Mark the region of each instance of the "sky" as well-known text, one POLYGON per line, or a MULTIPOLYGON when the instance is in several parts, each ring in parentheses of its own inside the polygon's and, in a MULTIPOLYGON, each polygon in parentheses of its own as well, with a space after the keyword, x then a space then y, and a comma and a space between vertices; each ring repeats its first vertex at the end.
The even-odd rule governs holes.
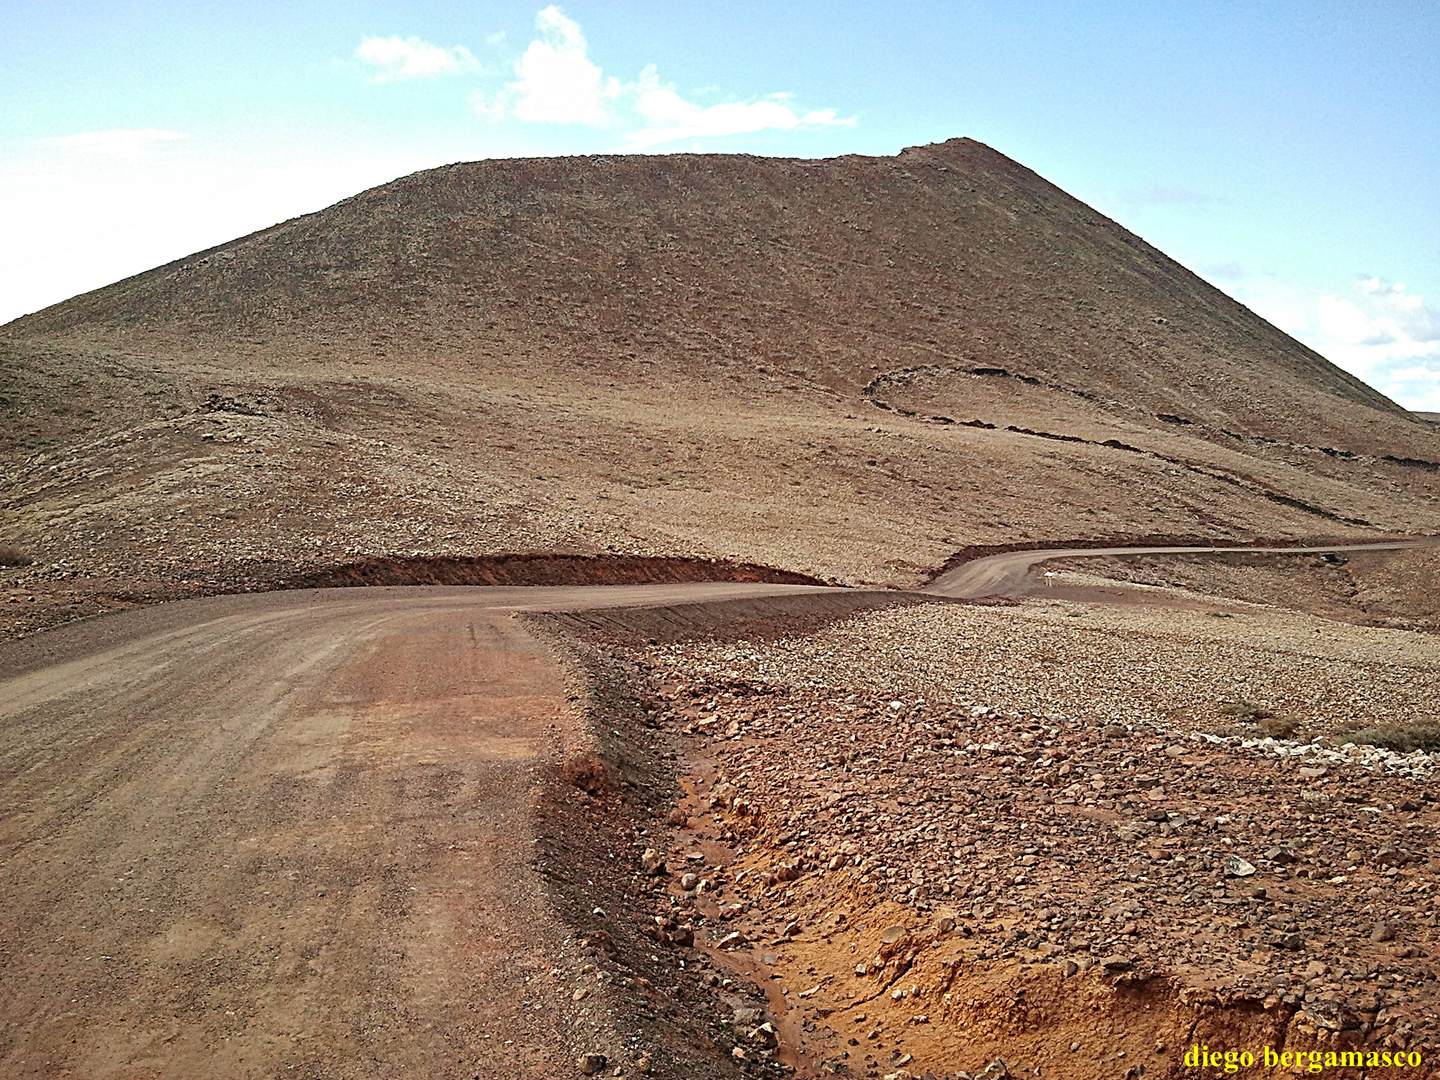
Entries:
POLYGON ((989 144, 1105 213, 1321 353, 1410 408, 1440 411, 1440 3, 1186 0, 930 3, 586 3, 289 2, 0 0, 0 322, 305 212, 418 169, 475 158, 597 153, 737 152, 804 157, 895 153, 905 147, 964 135, 989 144))

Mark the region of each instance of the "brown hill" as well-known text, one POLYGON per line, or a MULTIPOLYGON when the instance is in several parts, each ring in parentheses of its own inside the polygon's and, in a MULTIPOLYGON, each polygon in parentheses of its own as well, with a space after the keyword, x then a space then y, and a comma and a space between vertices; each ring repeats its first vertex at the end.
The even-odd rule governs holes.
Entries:
POLYGON ((34 551, 40 566, 146 582, 159 595, 183 582, 277 579, 374 555, 468 556, 537 551, 724 557, 854 581, 915 582, 961 544, 1126 535, 1288 536, 1434 530, 1440 521, 1440 434, 1083 204, 986 146, 957 139, 887 157, 811 161, 704 155, 486 161, 431 170, 28 316, 0 329, 0 448, 13 482, 3 497, 0 538, 34 551))

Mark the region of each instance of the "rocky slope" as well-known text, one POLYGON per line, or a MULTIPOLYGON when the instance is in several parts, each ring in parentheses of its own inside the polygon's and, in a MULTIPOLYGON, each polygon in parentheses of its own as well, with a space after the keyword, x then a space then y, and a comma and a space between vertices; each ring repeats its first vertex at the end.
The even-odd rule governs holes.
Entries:
POLYGON ((858 583, 913 584, 965 543, 1153 534, 1252 537, 1431 532, 1440 524, 1440 432, 1318 357, 1120 227, 999 153, 966 139, 881 157, 812 161, 692 155, 477 162, 430 170, 0 327, 0 450, 10 482, 0 494, 0 537, 34 556, 30 570, 1 570, 0 588, 75 612, 189 591, 258 586, 368 558, 546 552, 727 558, 858 583))

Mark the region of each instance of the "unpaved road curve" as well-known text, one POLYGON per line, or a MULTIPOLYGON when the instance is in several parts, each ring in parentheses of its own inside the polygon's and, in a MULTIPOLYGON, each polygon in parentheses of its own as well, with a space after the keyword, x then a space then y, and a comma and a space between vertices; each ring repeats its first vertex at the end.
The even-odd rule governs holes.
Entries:
POLYGON ((922 591, 928 594, 963 599, 1023 595, 1030 590, 1029 573, 1036 564, 1063 558, 1165 554, 1234 554, 1239 553, 1272 554, 1332 553, 1399 550, 1431 546, 1437 542, 1431 539, 1413 540, 1303 547, 1256 546, 1247 547, 1162 546, 1033 550, 1002 553, 969 561, 941 575, 922 591))
POLYGON ((557 1027, 557 1003, 566 991, 550 973, 566 931, 550 913, 532 859, 529 806, 539 769, 580 736, 555 660, 505 613, 826 591, 797 586, 709 583, 623 587, 343 589, 226 597, 168 605, 77 625, 0 648, 0 1077, 157 1078, 542 1077, 574 1074, 557 1027))
MULTIPOLYGON (((567 929, 550 912, 533 858, 530 806, 538 771, 582 737, 553 657, 505 613, 840 592, 809 586, 701 583, 612 587, 340 589, 222 597, 155 607, 73 625, 0 647, 0 1078, 160 1078, 543 1077, 572 1074, 557 1009, 568 989, 554 973, 567 929)), ((976 561, 944 575, 928 591, 941 596, 976 597, 1019 588, 1031 564, 1059 557, 1238 549, 1121 548, 1010 553, 976 561)), ((1394 543, 1267 551, 1379 550, 1412 545, 1394 543)))

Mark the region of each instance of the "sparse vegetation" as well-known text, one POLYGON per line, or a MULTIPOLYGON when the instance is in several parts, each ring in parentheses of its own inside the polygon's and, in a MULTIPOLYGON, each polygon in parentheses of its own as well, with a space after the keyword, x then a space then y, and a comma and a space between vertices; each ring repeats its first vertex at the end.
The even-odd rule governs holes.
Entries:
POLYGON ((1251 701, 1221 705, 1217 710, 1221 715, 1234 718, 1238 725, 1251 725, 1267 736, 1284 739, 1295 738, 1305 723, 1301 718, 1288 714, 1281 714, 1251 701))
POLYGON ((1337 737, 1337 741, 1371 745, 1398 752, 1440 749, 1440 722, 1432 720, 1417 720, 1413 721, 1382 724, 1343 733, 1337 737))
POLYGON ((1292 715, 1278 715, 1268 716, 1257 721, 1257 725, 1265 734, 1274 738, 1294 738, 1302 725, 1302 721, 1292 715))
POLYGON ((30 565, 34 560, 29 553, 17 546, 10 544, 0 544, 0 567, 21 567, 30 565))

